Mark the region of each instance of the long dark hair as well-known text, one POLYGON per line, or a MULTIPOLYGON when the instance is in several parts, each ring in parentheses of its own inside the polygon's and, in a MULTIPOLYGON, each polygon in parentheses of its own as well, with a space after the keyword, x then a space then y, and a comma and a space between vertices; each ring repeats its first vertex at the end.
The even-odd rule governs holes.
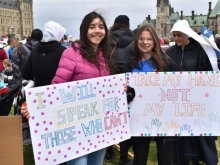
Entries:
POLYGON ((96 12, 93 11, 85 16, 82 21, 80 28, 80 40, 72 43, 72 47, 75 49, 76 48, 73 44, 78 43, 80 46, 80 50, 83 57, 85 59, 90 62, 94 64, 99 68, 100 66, 100 62, 96 52, 94 50, 88 38, 87 37, 88 30, 91 23, 94 19, 99 18, 103 23, 105 31, 105 35, 102 41, 100 42, 98 50, 100 47, 101 49, 104 57, 109 69, 110 73, 114 73, 113 69, 114 69, 113 63, 110 56, 111 56, 111 50, 108 33, 108 29, 104 19, 101 15, 96 12))
POLYGON ((143 31, 147 31, 150 32, 151 35, 154 43, 154 48, 153 46, 151 57, 152 55, 152 61, 155 66, 157 71, 164 71, 166 67, 166 65, 164 61, 162 56, 165 55, 162 50, 160 46, 160 42, 158 37, 154 29, 151 25, 144 25, 140 27, 139 27, 138 31, 137 31, 134 43, 134 55, 135 55, 133 59, 132 60, 132 66, 136 68, 143 69, 139 67, 138 62, 141 61, 142 61, 143 56, 138 47, 138 41, 140 36, 143 31))

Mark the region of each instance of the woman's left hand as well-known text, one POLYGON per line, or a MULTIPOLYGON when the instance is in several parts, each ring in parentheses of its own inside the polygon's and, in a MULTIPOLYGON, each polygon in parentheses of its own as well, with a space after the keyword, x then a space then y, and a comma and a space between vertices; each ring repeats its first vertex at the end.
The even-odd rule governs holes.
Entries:
POLYGON ((128 82, 127 79, 124 85, 124 91, 127 92, 128 88, 128 82))
POLYGON ((30 117, 30 115, 27 109, 27 108, 26 104, 25 106, 22 106, 21 109, 21 115, 26 118, 29 119, 30 117))

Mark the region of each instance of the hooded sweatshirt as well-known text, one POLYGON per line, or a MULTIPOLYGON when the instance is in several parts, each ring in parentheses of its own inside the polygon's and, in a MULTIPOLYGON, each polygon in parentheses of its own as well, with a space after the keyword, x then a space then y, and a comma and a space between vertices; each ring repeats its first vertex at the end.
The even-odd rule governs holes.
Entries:
POLYGON ((35 87, 47 85, 50 85, 52 80, 55 75, 62 54, 66 48, 62 46, 61 45, 58 41, 52 41, 50 42, 41 42, 37 47, 37 48, 32 51, 24 66, 22 71, 23 73, 23 78, 29 80, 35 80, 35 87))
POLYGON ((129 51, 128 45, 134 40, 134 36, 133 32, 129 29, 124 28, 122 29, 116 30, 111 32, 111 37, 113 41, 115 44, 115 49, 112 56, 112 59, 116 61, 116 63, 120 66, 129 61, 133 55, 129 51))

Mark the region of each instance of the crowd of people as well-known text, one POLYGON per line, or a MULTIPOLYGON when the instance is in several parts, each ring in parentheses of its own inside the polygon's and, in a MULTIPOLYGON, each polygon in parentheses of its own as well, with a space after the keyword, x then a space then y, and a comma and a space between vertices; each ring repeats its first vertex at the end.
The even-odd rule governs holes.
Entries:
MULTIPOLYGON (((66 29, 54 21, 50 21, 45 24, 43 32, 38 29, 34 29, 31 36, 25 44, 21 44, 15 38, 11 40, 10 48, 7 56, 3 48, 0 48, 0 70, 7 74, 7 82, 13 79, 19 80, 22 79, 33 80, 36 87, 47 85, 67 82, 87 79, 129 72, 153 72, 176 71, 213 71, 212 66, 206 53, 198 42, 185 31, 190 29, 188 22, 184 20, 180 20, 176 22, 171 31, 171 35, 175 44, 165 49, 160 45, 165 42, 169 45, 169 38, 164 38, 163 41, 158 37, 154 28, 150 25, 143 25, 139 27, 135 34, 131 31, 129 18, 125 15, 121 15, 116 18, 111 28, 108 28, 104 19, 101 15, 96 12, 91 12, 84 17, 80 26, 80 35, 79 40, 75 41, 68 46, 62 44, 63 37, 66 33, 66 29)), ((200 160, 208 165, 216 165, 218 162, 218 156, 215 141, 217 137, 131 137, 130 139, 120 143, 120 165, 147 165, 149 145, 153 139, 157 145, 157 156, 159 165, 188 165, 191 160, 194 165, 198 165, 200 160), (131 146, 134 152, 134 160, 128 159, 128 151, 131 146)), ((105 148, 81 157, 69 161, 63 164, 72 165, 102 165, 105 157, 107 162, 113 159, 112 146, 105 148)), ((135 91, 132 87, 126 86, 124 90, 127 92, 127 100, 129 104, 135 96, 135 91)), ((21 111, 24 124, 29 119, 30 115, 26 106, 22 106, 21 111)), ((216 44, 220 48, 220 36, 216 34, 216 44)))

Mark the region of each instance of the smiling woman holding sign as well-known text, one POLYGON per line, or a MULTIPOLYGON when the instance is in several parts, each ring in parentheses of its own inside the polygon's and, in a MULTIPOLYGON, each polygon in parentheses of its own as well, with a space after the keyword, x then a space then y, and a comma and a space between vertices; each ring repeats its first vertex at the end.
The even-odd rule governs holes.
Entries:
MULTIPOLYGON (((107 76, 114 72, 113 71, 114 68, 110 58, 111 51, 108 45, 108 29, 104 20, 103 17, 95 12, 91 12, 85 16, 81 24, 80 29, 80 40, 73 43, 72 46, 65 51, 64 52, 60 61, 58 69, 54 78, 52 81, 53 84, 57 83, 61 83, 86 79, 107 76)), ((102 165, 103 163, 105 152, 105 148, 97 151, 69 161, 66 163, 69 165, 102 165)))
MULTIPOLYGON (((124 68, 124 72, 153 72, 158 71, 156 72, 167 71, 181 71, 181 69, 174 63, 172 61, 161 49, 159 39, 153 27, 148 25, 144 25, 139 28, 135 39, 134 46, 134 57, 124 68)), ((173 161, 173 155, 175 151, 175 139, 171 137, 156 137, 155 140, 156 140, 158 152, 157 151, 158 163, 160 165, 168 165, 175 164, 173 161)), ((152 137, 132 137, 134 154, 134 160, 133 165, 146 165, 149 146, 152 137)))
MULTIPOLYGON (((114 73, 113 70, 115 69, 112 61, 110 56, 112 51, 110 45, 108 41, 108 29, 104 20, 102 16, 95 12, 91 12, 85 16, 81 24, 80 29, 80 40, 73 42, 72 46, 64 51, 60 60, 59 65, 54 78, 53 77, 52 84, 54 84, 82 80, 107 76, 114 73)), ((66 163, 69 165, 102 165, 104 160, 105 148, 91 153, 69 161, 66 163)), ((22 107, 21 110, 22 115, 27 118, 30 118, 30 115, 26 107, 22 107)), ((91 117, 94 110, 96 112, 95 105, 97 104, 90 104, 91 108, 91 117)), ((79 120, 83 116, 87 116, 81 112, 77 114, 79 120)), ((80 100, 93 95, 86 95, 79 98, 80 100)), ((108 99, 106 104, 111 104, 111 98, 110 101, 108 99)), ((61 119, 62 117, 60 114, 58 109, 58 114, 61 119)), ((126 90, 127 86, 124 84, 124 90, 126 90)), ((59 132, 55 132, 55 136, 60 133, 59 132)), ((88 107, 83 107, 88 111, 88 107)), ((72 130, 68 130, 72 135, 72 130)), ((69 141, 74 140, 68 138, 69 141)), ((89 89, 92 89, 91 85, 89 89)), ((65 99, 61 101, 65 102, 65 99)), ((66 133, 64 136, 68 136, 66 133)), ((59 145, 62 143, 56 143, 59 145)), ((62 90, 59 91, 62 93, 62 90)), ((60 131, 63 133, 63 130, 60 131)))

